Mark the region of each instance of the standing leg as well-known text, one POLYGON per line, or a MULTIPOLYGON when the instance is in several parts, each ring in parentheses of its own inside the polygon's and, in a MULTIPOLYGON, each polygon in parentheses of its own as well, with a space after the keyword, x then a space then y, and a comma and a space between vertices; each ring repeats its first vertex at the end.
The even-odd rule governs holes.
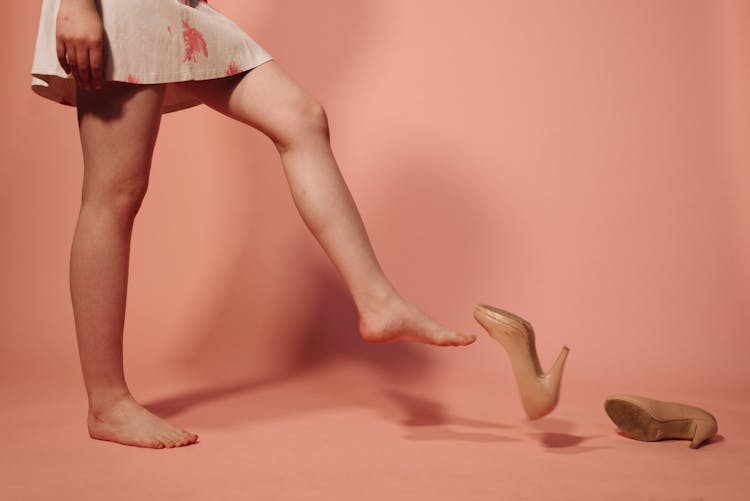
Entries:
POLYGON ((327 119, 322 106, 295 83, 274 59, 246 72, 223 78, 179 83, 207 105, 228 116, 258 129, 269 137, 278 149, 295 204, 303 220, 334 264, 345 282, 356 304, 360 317, 360 333, 366 341, 377 343, 405 340, 438 345, 466 345, 474 341, 477 336, 457 333, 442 326, 400 296, 383 272, 377 260, 356 206, 341 174, 331 149, 327 119))
POLYGON ((163 420, 138 404, 130 393, 124 378, 122 346, 131 235, 133 222, 146 192, 153 151, 160 123, 160 107, 164 93, 164 85, 139 85, 105 81, 103 89, 87 91, 78 86, 78 122, 84 162, 82 202, 72 244, 70 260, 70 287, 81 365, 89 404, 88 423, 89 433, 92 438, 117 442, 128 445, 158 448, 185 445, 197 441, 197 436, 163 420))

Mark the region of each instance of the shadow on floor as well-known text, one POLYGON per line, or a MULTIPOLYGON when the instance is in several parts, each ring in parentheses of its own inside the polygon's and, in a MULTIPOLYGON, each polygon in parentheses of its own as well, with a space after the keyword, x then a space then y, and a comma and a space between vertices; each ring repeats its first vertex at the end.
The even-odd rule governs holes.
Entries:
POLYGON ((526 434, 536 441, 549 452, 570 454, 574 454, 609 448, 608 446, 594 446, 582 445, 585 441, 600 437, 596 435, 587 436, 577 435, 571 432, 575 428, 575 424, 571 421, 556 417, 547 417, 537 420, 528 422, 529 427, 533 428, 537 431, 526 434))

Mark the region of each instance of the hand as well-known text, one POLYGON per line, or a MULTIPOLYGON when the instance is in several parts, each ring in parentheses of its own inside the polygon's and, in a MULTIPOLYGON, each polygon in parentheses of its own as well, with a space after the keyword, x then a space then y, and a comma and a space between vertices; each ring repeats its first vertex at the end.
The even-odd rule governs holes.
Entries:
POLYGON ((100 89, 103 75, 104 57, 104 30, 100 15, 92 2, 62 1, 58 13, 56 24, 56 41, 58 61, 66 73, 72 73, 77 82, 87 90, 91 90, 91 84, 100 89))

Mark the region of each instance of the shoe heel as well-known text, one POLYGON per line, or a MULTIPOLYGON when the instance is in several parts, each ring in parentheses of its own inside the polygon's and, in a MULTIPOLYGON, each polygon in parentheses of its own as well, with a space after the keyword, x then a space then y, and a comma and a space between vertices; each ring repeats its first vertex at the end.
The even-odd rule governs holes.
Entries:
POLYGON ((700 444, 712 436, 717 432, 717 424, 713 421, 702 419, 694 419, 694 428, 693 437, 690 446, 691 449, 699 448, 700 444))
POLYGON ((533 420, 549 413, 556 407, 559 398, 562 376, 569 351, 568 346, 564 346, 548 372, 542 379, 546 384, 550 400, 547 409, 540 415, 528 416, 533 420))
POLYGON ((564 345, 561 350, 557 358, 551 367, 546 377, 549 378, 553 388, 559 387, 561 380, 563 371, 570 349, 564 345))

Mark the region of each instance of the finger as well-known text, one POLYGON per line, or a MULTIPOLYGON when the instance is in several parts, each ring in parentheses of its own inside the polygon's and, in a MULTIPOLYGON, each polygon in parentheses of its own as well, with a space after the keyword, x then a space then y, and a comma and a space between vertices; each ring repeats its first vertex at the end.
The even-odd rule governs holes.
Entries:
POLYGON ((90 66, 92 82, 97 89, 101 89, 101 84, 103 73, 103 51, 102 44, 96 44, 89 49, 90 66))
POLYGON ((76 46, 72 44, 68 44, 66 47, 67 59, 70 70, 75 80, 79 80, 79 75, 78 64, 76 54, 76 46))
POLYGON ((90 72, 89 51, 87 47, 83 46, 77 48, 77 53, 78 69, 81 83, 87 90, 90 89, 90 72))
POLYGON ((56 41, 56 49, 58 62, 66 73, 70 73, 70 68, 67 62, 66 57, 65 45, 62 40, 58 38, 56 41))

